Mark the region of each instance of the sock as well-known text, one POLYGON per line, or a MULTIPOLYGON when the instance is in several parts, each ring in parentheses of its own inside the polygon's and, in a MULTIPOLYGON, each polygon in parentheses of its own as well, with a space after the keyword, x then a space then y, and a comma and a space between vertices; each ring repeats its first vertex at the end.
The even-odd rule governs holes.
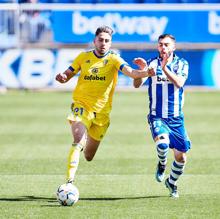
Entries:
POLYGON ((165 165, 166 165, 167 161, 167 155, 169 148, 170 147, 166 144, 164 143, 160 143, 158 144, 157 145, 157 153, 159 160, 160 164, 165 165))
POLYGON ((185 163, 181 163, 176 161, 175 159, 174 161, 171 168, 171 172, 169 178, 169 182, 174 185, 176 185, 177 181, 182 174, 185 166, 185 163))
POLYGON ((69 182, 73 182, 75 175, 76 172, 78 167, 80 157, 80 153, 83 147, 80 143, 76 144, 77 143, 73 143, 69 153, 68 160, 68 164, 67 177, 67 181, 69 182))

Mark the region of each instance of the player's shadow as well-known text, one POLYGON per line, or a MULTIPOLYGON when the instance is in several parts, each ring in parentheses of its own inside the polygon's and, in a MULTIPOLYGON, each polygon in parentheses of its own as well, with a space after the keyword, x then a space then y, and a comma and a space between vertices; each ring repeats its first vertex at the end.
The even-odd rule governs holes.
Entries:
POLYGON ((40 201, 55 202, 56 200, 56 198, 41 197, 31 196, 18 196, 20 197, 12 198, 1 198, 0 196, 0 201, 16 202, 22 201, 20 202, 29 201, 40 201))
POLYGON ((21 197, 11 198, 1 198, 0 196, 0 203, 1 201, 14 202, 26 202, 37 201, 42 203, 43 201, 45 203, 43 204, 41 204, 41 207, 60 207, 60 205, 58 203, 56 198, 42 197, 41 195, 40 197, 34 196, 19 196, 21 197), (46 205, 45 202, 47 203, 46 205))
POLYGON ((125 200, 131 200, 146 199, 153 199, 158 198, 169 197, 167 196, 161 196, 157 195, 159 196, 146 196, 130 197, 110 197, 94 198, 90 197, 92 198, 80 198, 80 201, 84 201, 82 200, 87 201, 110 201, 125 200))
MULTIPOLYGON (((41 197, 33 196, 18 196, 20 197, 10 198, 1 198, 0 196, 0 203, 1 201, 12 202, 27 202, 36 201, 41 202, 45 202, 48 204, 42 204, 41 207, 61 207, 58 203, 56 199, 57 198, 45 197, 39 196, 41 197)), ((96 197, 80 198, 79 201, 110 201, 125 200, 129 200, 148 199, 153 199, 166 197, 168 196, 140 196, 136 197, 100 197, 96 197)))
MULTIPOLYGON (((159 196, 147 196, 129 197, 96 197, 80 198, 81 201, 114 201, 121 200, 144 199, 151 199, 167 197, 168 196, 161 196, 157 195, 159 196)), ((11 198, 0 198, 0 201, 16 202, 23 201, 40 201, 55 202, 57 201, 56 198, 51 198, 45 197, 39 196, 41 197, 31 196, 19 196, 21 197, 11 198)))
MULTIPOLYGON (((101 198, 97 197, 93 197, 83 198, 79 198, 80 203, 81 202, 86 201, 111 201, 126 200, 130 200, 147 199, 163 198, 167 198, 169 196, 140 196, 138 197, 99 197, 101 198)), ((47 204, 48 205, 43 205, 40 207, 63 207, 59 205, 60 206, 56 206, 53 204, 54 205, 50 204, 51 205, 47 204)))

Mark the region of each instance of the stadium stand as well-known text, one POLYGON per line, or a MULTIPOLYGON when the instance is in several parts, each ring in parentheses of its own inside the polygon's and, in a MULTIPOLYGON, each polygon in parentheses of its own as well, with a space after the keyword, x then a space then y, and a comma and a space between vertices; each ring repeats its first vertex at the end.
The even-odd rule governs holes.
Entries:
MULTIPOLYGON (((157 3, 167 3, 171 4, 180 3, 185 3, 183 1, 185 0, 159 0, 161 1, 157 3)), ((187 1, 188 0, 186 0, 186 1, 187 1)), ((192 0, 192 1, 193 1, 194 0, 192 0)))
POLYGON ((0 3, 16 3, 18 1, 14 0, 0 0, 0 3))
POLYGON ((115 3, 115 0, 100 0, 99 3, 108 4, 115 3))
POLYGON ((214 4, 219 3, 220 3, 220 0, 201 0, 200 3, 216 3, 214 4))
POLYGON ((132 4, 136 3, 140 3, 140 1, 136 0, 119 0, 118 4, 119 3, 134 3, 132 4))
POLYGON ((155 4, 160 3, 160 0, 143 0, 143 3, 151 3, 155 4))
MULTIPOLYGON (((126 4, 145 4, 149 3, 150 4, 171 3, 213 3, 220 3, 220 0, 39 0, 36 2, 43 3, 64 3, 83 4, 100 4, 98 3, 105 4, 121 4, 119 3, 126 4)), ((31 0, 0 0, 0 3, 30 3, 33 1, 31 0)))
POLYGON ((203 0, 181 0, 181 3, 203 3, 203 0))

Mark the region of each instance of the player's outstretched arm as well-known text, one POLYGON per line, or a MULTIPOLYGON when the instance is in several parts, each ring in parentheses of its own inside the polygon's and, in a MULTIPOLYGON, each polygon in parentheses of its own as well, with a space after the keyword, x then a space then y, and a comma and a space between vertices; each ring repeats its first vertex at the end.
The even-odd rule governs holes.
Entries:
POLYGON ((74 75, 73 72, 69 69, 68 68, 65 72, 57 74, 55 78, 55 79, 61 83, 65 83, 71 79, 74 75))
POLYGON ((148 69, 142 70, 133 69, 129 66, 125 65, 122 70, 122 73, 134 79, 142 78, 146 77, 150 77, 154 75, 155 75, 154 70, 152 72, 152 69, 146 68, 148 69))
MULTIPOLYGON (((139 58, 135 58, 133 61, 133 63, 137 65, 139 68, 139 69, 143 70, 147 68, 148 66, 147 67, 147 63, 143 58, 137 57, 139 58)), ((137 78, 139 79, 134 79, 133 81, 133 85, 135 88, 139 88, 143 83, 143 79, 141 78, 137 78)))

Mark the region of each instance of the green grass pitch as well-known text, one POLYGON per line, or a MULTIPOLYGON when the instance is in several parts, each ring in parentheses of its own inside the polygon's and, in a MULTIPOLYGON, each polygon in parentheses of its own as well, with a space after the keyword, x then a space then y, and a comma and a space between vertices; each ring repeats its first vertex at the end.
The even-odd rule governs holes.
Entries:
MULTIPOLYGON (((146 120, 146 116, 148 112, 147 95, 143 92, 116 92, 113 102, 113 110, 111 114, 111 125, 93 161, 88 163, 81 155, 80 164, 76 178, 76 185, 80 192, 80 201, 72 207, 62 207, 57 203, 55 195, 57 187, 65 181, 67 155, 72 141, 70 130, 65 116, 69 113, 71 98, 71 92, 46 92, 11 91, 0 95, 0 218, 32 218, 92 218, 97 219, 120 218, 154 218, 159 219, 220 218, 220 92, 204 92, 186 91, 184 111, 187 130, 192 141, 192 148, 188 154, 188 161, 184 174, 179 181, 180 198, 176 200, 171 199, 163 183, 157 183, 154 178, 155 167, 157 162, 155 149, 146 120)), ((166 171, 167 175, 172 161, 172 150, 169 154, 169 165, 166 171)))

